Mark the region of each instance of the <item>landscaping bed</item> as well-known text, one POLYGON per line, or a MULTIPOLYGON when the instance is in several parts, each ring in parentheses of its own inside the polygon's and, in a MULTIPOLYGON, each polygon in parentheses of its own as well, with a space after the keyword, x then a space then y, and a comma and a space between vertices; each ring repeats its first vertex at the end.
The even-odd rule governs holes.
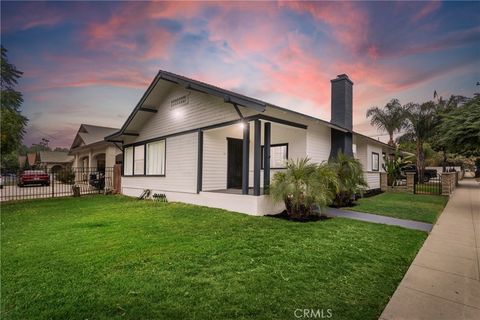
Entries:
POLYGON ((431 223, 435 223, 435 222, 442 211, 448 200, 448 197, 437 195, 422 195, 400 192, 387 192, 372 197, 359 199, 356 205, 345 208, 345 210, 349 210, 370 213, 404 219, 431 223))
POLYGON ((119 196, 97 196, 36 200, 2 204, 1 247, 1 309, 2 319, 52 318, 57 319, 77 318, 168 319, 294 319, 296 309, 330 309, 334 319, 377 319, 424 241, 426 233, 402 228, 337 218, 308 223, 299 223, 265 217, 254 217, 222 210, 175 203, 158 204, 119 196))

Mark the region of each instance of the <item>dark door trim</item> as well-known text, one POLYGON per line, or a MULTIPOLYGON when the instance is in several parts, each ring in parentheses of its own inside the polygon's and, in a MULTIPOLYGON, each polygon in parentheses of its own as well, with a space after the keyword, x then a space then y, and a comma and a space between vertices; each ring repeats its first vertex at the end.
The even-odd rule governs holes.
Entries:
POLYGON ((229 138, 227 136, 227 188, 242 188, 242 172, 243 144, 243 139, 229 138))

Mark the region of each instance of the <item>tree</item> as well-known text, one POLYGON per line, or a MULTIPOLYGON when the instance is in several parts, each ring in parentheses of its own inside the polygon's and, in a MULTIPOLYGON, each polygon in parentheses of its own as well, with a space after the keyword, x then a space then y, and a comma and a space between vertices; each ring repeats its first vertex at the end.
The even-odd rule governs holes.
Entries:
POLYGON ((403 112, 406 122, 404 123, 405 133, 399 140, 400 141, 411 140, 415 142, 416 146, 416 163, 420 181, 423 181, 423 175, 425 168, 425 158, 424 143, 433 136, 436 123, 436 104, 432 101, 431 101, 420 104, 414 103, 410 103, 405 106, 403 112))
MULTIPOLYGON (((470 100, 464 96, 456 95, 452 95, 447 100, 442 97, 435 100, 436 109, 435 126, 439 126, 443 122, 443 118, 449 113, 456 109, 459 106, 470 100)), ((438 130, 435 130, 434 135, 430 140, 430 144, 432 148, 436 151, 442 152, 443 158, 442 156, 443 161, 442 162, 443 172, 446 172, 446 168, 448 156, 447 151, 448 153, 447 146, 443 142, 438 135, 439 134, 438 130)))
POLYGON ((406 165, 411 162, 407 159, 410 157, 402 157, 398 149, 395 152, 394 157, 390 157, 388 156, 384 157, 384 163, 382 166, 387 174, 387 186, 397 186, 397 180, 401 175, 401 169, 406 165))
POLYGON ((438 128, 438 142, 443 145, 450 152, 460 154, 466 156, 480 156, 480 97, 476 96, 461 106, 449 112, 444 114, 438 128))
POLYGON ((310 162, 308 158, 293 160, 289 160, 286 165, 287 169, 283 172, 278 172, 274 175, 272 183, 270 187, 270 195, 274 201, 279 202, 284 201, 288 215, 294 218, 304 218, 315 214, 315 206, 319 207, 322 212, 325 207, 330 204, 335 196, 338 184, 335 171, 326 163, 318 165, 310 162))
POLYGON ((15 86, 23 73, 17 69, 14 65, 9 63, 7 59, 7 50, 1 45, 1 79, 0 83, 1 91, 1 120, 0 145, 2 156, 2 168, 7 164, 3 160, 7 158, 6 156, 16 152, 21 145, 21 141, 22 141, 28 119, 21 114, 21 105, 23 101, 23 98, 21 93, 15 90, 15 86))
POLYGON ((364 177, 362 164, 357 159, 348 156, 342 153, 338 153, 336 157, 331 160, 330 163, 336 173, 338 181, 338 191, 334 200, 333 204, 337 207, 349 206, 353 204, 356 195, 358 194, 362 195, 368 185, 364 177))
POLYGON ((371 125, 376 127, 381 130, 386 131, 389 135, 389 139, 388 144, 394 146, 395 142, 393 138, 394 133, 399 131, 402 127, 404 123, 404 115, 402 111, 402 107, 398 99, 393 99, 386 104, 383 108, 373 107, 367 110, 366 117, 371 119, 370 121, 371 125))

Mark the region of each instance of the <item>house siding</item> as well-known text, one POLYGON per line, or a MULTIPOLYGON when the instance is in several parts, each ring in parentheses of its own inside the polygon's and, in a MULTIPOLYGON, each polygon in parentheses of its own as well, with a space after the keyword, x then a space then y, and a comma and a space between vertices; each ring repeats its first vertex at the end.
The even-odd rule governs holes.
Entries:
MULTIPOLYGON (((204 131, 203 179, 203 191, 226 189, 227 175, 227 138, 243 139, 242 130, 239 125, 228 126, 228 127, 204 131)), ((306 134, 305 129, 294 128, 273 123, 271 130, 271 144, 279 144, 288 143, 288 155, 289 159, 296 159, 305 157, 306 153, 306 134)), ((253 124, 251 124, 250 132, 249 187, 253 187, 253 169, 254 145, 253 124)), ((271 169, 271 178, 275 173, 283 169, 271 169)), ((260 182, 263 187, 263 170, 261 169, 260 182)), ((261 144, 263 145, 263 124, 262 122, 261 144)))
POLYGON ((364 172, 364 176, 366 181, 368 185, 368 189, 376 189, 380 188, 380 173, 378 172, 364 172))
MULTIPOLYGON (((128 139, 128 143, 133 143, 194 129, 207 126, 240 119, 238 114, 232 105, 226 104, 219 98, 196 92, 191 92, 182 88, 175 86, 159 103, 158 111, 151 116, 142 127, 137 137, 128 139), (188 103, 184 105, 178 105, 171 108, 171 101, 176 98, 187 95, 188 97, 188 103)), ((251 115, 257 113, 252 110, 241 107, 239 107, 244 116, 251 115)))
POLYGON ((166 139, 166 158, 165 177, 153 176, 142 176, 122 177, 122 189, 151 189, 159 191, 170 191, 196 193, 197 154, 198 134, 194 133, 172 137, 166 139))
POLYGON ((322 125, 312 126, 307 128, 306 151, 307 156, 313 161, 311 162, 320 163, 324 161, 328 161, 330 153, 331 145, 331 130, 329 127, 322 125))

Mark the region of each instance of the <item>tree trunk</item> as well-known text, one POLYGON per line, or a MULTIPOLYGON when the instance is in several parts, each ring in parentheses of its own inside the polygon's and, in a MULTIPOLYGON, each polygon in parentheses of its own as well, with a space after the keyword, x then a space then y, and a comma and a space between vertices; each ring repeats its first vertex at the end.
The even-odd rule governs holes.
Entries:
POLYGON ((395 143, 393 139, 393 131, 391 134, 389 131, 389 138, 388 145, 393 146, 395 146, 395 143))
POLYGON ((417 154, 417 164, 418 178, 419 182, 423 182, 424 180, 425 163, 425 159, 423 145, 423 141, 421 140, 417 140, 416 148, 417 154))

